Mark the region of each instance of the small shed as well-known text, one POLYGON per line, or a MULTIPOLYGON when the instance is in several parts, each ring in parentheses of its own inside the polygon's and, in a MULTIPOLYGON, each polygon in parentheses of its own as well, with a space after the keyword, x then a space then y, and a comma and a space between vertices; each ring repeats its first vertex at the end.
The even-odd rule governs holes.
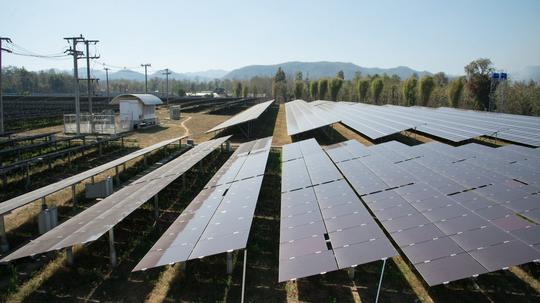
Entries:
POLYGON ((129 119, 132 123, 132 128, 137 128, 142 125, 147 125, 156 124, 157 120, 155 110, 156 105, 163 104, 162 100, 156 96, 151 94, 123 94, 115 97, 109 104, 119 104, 120 116, 125 119, 129 119))

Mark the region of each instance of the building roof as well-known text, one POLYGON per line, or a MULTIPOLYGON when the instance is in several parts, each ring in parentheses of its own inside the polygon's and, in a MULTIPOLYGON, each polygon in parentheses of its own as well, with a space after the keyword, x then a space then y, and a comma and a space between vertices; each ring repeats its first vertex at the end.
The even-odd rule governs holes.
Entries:
POLYGON ((154 95, 150 94, 123 94, 118 96, 114 97, 110 103, 111 104, 118 104, 122 100, 131 100, 135 99, 140 101, 141 102, 145 105, 158 105, 163 104, 163 103, 160 98, 154 95))

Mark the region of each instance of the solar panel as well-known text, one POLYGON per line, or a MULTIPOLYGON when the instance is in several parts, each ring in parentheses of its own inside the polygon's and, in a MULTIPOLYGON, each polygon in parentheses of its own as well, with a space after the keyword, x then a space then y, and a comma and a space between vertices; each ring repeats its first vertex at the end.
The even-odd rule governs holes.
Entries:
POLYGON ((332 117, 320 109, 310 105, 306 102, 302 100, 296 100, 285 103, 286 110, 287 132, 289 136, 295 135, 339 122, 339 120, 332 117))
POLYGON ((180 215, 137 265, 133 271, 141 270, 194 259, 229 251, 245 248, 249 234, 255 208, 262 182, 272 138, 270 137, 241 144, 196 197, 184 210, 180 215))
POLYGON ((314 139, 311 139, 283 146, 286 157, 282 165, 282 194, 281 215, 279 282, 295 279, 371 262, 396 255, 396 252, 380 228, 373 219, 358 197, 314 139), (298 180, 303 180, 302 188, 298 190, 298 180), (298 179, 294 178, 297 174, 301 175, 298 179), (321 264, 312 265, 313 261, 321 264))
POLYGON ((209 130, 205 133, 216 131, 237 125, 254 120, 258 119, 263 112, 275 101, 271 100, 269 101, 260 103, 250 107, 247 109, 237 114, 232 117, 209 130))
POLYGON ((202 143, 173 160, 155 170, 156 174, 168 172, 172 167, 176 174, 157 178, 147 179, 145 176, 116 192, 87 209, 6 257, 1 261, 7 261, 72 246, 78 244, 83 244, 97 239, 152 197, 176 179, 180 175, 196 164, 231 137, 227 136, 202 143), (136 182, 141 179, 148 180, 145 182, 136 182))
MULTIPOLYGON (((374 150, 371 156, 343 161, 347 144, 343 143, 326 149, 330 158, 336 157, 336 164, 357 192, 365 192, 366 184, 372 186, 374 179, 379 178, 387 188, 379 187, 384 191, 363 195, 364 200, 383 226, 418 270, 429 285, 434 285, 537 260, 540 256, 538 239, 528 230, 534 227, 531 223, 514 215, 513 210, 520 210, 527 214, 538 205, 536 197, 529 194, 523 184, 510 180, 497 172, 466 163, 477 158, 469 151, 452 153, 452 148, 439 144, 433 144, 426 147, 409 147, 413 152, 406 151, 407 147, 396 145, 392 150, 390 145, 382 144, 375 148, 368 147, 367 151, 374 150), (373 176, 361 177, 359 171, 369 170, 373 176), (411 183, 392 188, 399 180, 411 183), (397 161, 397 153, 403 158, 414 156, 408 160, 397 161), (519 250, 513 258, 510 253, 511 248, 519 250), (392 177, 392 172, 396 173, 400 178, 392 177)), ((496 149, 482 151, 490 153, 496 149)))
POLYGON ((325 112, 328 115, 360 133, 372 139, 377 139, 411 129, 425 133, 455 142, 460 142, 481 136, 489 136, 532 146, 540 146, 540 135, 537 131, 540 127, 540 118, 496 113, 489 113, 474 111, 467 111, 444 108, 435 109, 422 107, 380 106, 358 103, 352 104, 345 102, 318 102, 310 106, 325 112))
POLYGON ((67 178, 60 181, 35 190, 11 199, 0 203, 0 215, 8 213, 15 209, 58 191, 96 175, 114 167, 121 165, 126 162, 149 153, 155 150, 185 138, 185 136, 183 136, 160 142, 145 148, 135 151, 127 155, 114 160, 99 166, 67 178))

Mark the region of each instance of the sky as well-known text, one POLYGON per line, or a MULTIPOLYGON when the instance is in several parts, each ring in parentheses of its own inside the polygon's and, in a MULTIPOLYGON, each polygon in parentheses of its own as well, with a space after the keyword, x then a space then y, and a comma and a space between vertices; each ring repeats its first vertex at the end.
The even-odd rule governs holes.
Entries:
MULTIPOLYGON (((94 68, 101 68, 100 62, 120 68, 126 67, 141 71, 140 63, 152 63, 151 71, 169 68, 176 72, 185 72, 218 69, 230 70, 252 64, 275 64, 290 61, 334 61, 351 62, 361 66, 386 68, 398 66, 408 66, 417 70, 440 71, 455 75, 462 74, 464 65, 480 57, 490 58, 497 69, 515 71, 531 65, 540 65, 540 0, 419 0, 287 1, 283 0, 213 1, 200 0, 194 1, 134 1, 112 0, 76 1, 0 0, 0 36, 10 37, 15 44, 38 54, 52 54, 64 51, 68 45, 63 37, 83 34, 85 38, 101 40, 94 49, 102 57, 93 64, 94 68)), ((23 66, 30 70, 54 68, 69 70, 73 67, 70 58, 35 58, 3 53, 3 65, 23 66)))

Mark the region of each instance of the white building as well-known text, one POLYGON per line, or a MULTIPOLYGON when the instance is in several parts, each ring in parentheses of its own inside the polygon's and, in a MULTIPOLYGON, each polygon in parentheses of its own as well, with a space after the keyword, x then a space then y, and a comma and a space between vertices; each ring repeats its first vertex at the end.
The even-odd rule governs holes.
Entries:
POLYGON ((131 121, 131 125, 133 129, 137 129, 142 125, 149 125, 156 124, 157 120, 155 112, 156 105, 164 104, 161 99, 151 94, 124 94, 115 97, 109 104, 119 104, 120 111, 120 115, 123 119, 127 119, 131 121))

